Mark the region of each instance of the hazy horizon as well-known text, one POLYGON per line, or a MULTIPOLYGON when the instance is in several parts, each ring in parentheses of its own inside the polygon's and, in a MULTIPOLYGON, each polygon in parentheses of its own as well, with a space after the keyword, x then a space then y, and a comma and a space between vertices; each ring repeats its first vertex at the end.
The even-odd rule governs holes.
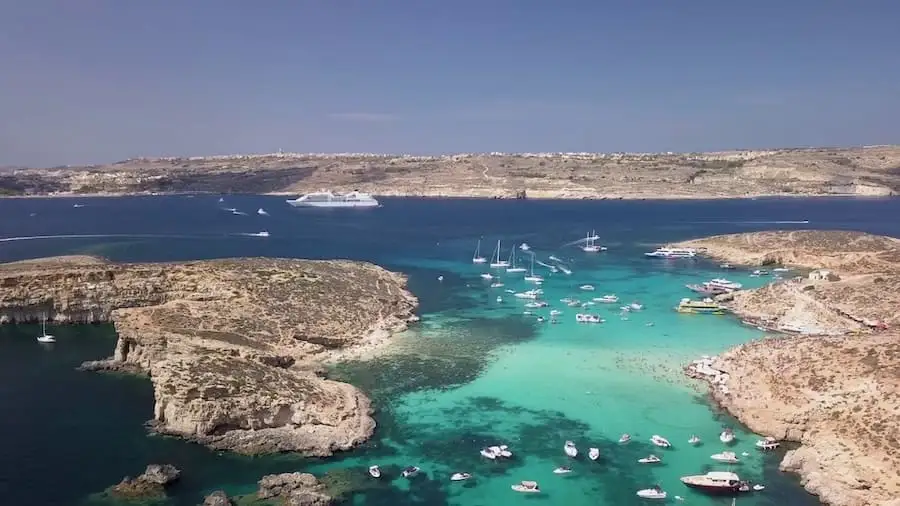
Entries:
POLYGON ((835 0, 762 1, 747 5, 700 0, 684 3, 566 0, 552 4, 527 0, 460 1, 450 4, 385 1, 376 4, 273 1, 264 5, 231 0, 137 2, 38 0, 0 0, 0 55, 6 66, 0 78, 0 166, 42 167, 110 163, 131 158, 276 153, 379 153, 425 155, 502 152, 666 153, 893 144, 900 142, 900 94, 896 93, 900 69, 895 51, 900 45, 900 33, 893 25, 900 14, 900 3, 878 0, 857 4, 835 0))

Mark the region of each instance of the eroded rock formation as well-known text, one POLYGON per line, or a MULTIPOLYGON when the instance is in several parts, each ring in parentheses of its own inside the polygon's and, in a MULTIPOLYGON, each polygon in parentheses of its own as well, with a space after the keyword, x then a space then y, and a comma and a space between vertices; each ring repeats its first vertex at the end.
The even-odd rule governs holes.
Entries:
POLYGON ((405 278, 370 264, 346 261, 315 261, 280 259, 234 259, 177 263, 118 264, 91 257, 60 257, 0 265, 0 322, 36 321, 44 317, 56 322, 112 322, 119 336, 114 354, 109 360, 87 363, 84 368, 137 370, 149 374, 154 388, 155 401, 153 427, 160 432, 182 436, 212 447, 247 453, 294 451, 322 457, 353 446, 369 438, 375 427, 369 400, 352 385, 324 379, 316 374, 318 362, 346 349, 383 341, 385 332, 402 329, 414 316, 416 300, 405 288, 405 278))
POLYGON ((332 498, 324 492, 324 487, 312 474, 295 472, 269 475, 264 476, 258 483, 257 498, 261 500, 279 500, 286 506, 328 506, 334 503, 332 498))
POLYGON ((136 499, 157 497, 161 497, 165 495, 165 487, 179 479, 181 473, 178 469, 171 465, 164 465, 152 464, 147 466, 144 472, 136 478, 126 477, 119 483, 109 489, 110 496, 126 499, 136 499))

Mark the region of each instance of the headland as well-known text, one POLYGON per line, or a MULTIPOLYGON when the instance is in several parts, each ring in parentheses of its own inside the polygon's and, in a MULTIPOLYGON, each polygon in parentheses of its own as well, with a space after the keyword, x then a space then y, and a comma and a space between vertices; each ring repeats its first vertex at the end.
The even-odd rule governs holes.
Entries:
POLYGON ((707 374, 713 398, 756 433, 802 444, 787 453, 781 464, 782 470, 798 472, 805 487, 826 503, 837 506, 900 506, 900 437, 900 322, 900 239, 845 231, 792 231, 726 235, 682 242, 678 246, 700 248, 709 256, 729 263, 757 266, 784 265, 802 269, 801 275, 753 290, 739 291, 721 298, 741 319, 783 332, 783 337, 772 337, 741 345, 713 359, 714 374, 707 374))
POLYGON ((321 377, 322 361, 339 359, 345 353, 384 342, 388 334, 415 320, 416 298, 406 290, 405 277, 363 262, 251 258, 169 263, 112 263, 96 257, 57 257, 0 264, 0 323, 35 322, 45 318, 58 323, 113 323, 119 338, 112 358, 84 363, 83 369, 146 373, 152 380, 155 402, 152 426, 157 432, 183 437, 214 448, 249 454, 288 451, 323 457, 357 445, 372 435, 375 426, 369 399, 354 386, 321 377))
POLYGON ((283 153, 256 155, 138 158, 100 165, 0 169, 0 196, 100 196, 187 193, 299 194, 326 189, 337 191, 358 190, 384 196, 505 198, 584 199, 703 199, 772 196, 820 196, 837 195, 882 196, 900 194, 900 146, 871 146, 851 148, 814 148, 730 151, 703 153, 584 153, 462 154, 435 156, 364 154, 313 154, 283 153))

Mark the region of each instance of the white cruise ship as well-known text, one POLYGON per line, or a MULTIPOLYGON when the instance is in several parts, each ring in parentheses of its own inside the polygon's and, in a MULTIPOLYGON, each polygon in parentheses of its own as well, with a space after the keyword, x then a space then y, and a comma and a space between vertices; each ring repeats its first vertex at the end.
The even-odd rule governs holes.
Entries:
POLYGON ((293 200, 285 201, 292 206, 297 207, 319 207, 328 208, 351 207, 379 207, 379 202, 369 194, 355 191, 345 194, 335 194, 329 191, 322 191, 303 195, 293 200))
POLYGON ((696 250, 689 248, 675 248, 663 247, 651 252, 646 252, 644 256, 658 258, 692 258, 696 256, 696 250))

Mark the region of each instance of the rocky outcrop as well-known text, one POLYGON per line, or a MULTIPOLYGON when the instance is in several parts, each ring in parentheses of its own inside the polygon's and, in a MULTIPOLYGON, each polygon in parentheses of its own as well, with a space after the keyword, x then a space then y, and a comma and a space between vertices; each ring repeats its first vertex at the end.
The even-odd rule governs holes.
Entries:
POLYGON ((751 265, 784 264, 806 269, 830 269, 838 276, 802 276, 754 290, 738 291, 728 303, 741 316, 771 325, 813 330, 813 334, 764 339, 738 346, 711 361, 691 366, 692 373, 709 379, 713 398, 752 430, 763 435, 801 443, 800 448, 787 452, 780 469, 798 473, 805 488, 834 506, 900 506, 900 437, 900 332, 891 329, 900 323, 900 240, 855 232, 803 231, 798 232, 766 232, 720 236, 685 242, 678 246, 702 248, 709 255, 728 262, 751 265))
POLYGON ((219 490, 213 492, 205 497, 203 502, 201 506, 233 506, 234 503, 228 496, 224 491, 219 490))
POLYGON ((269 475, 264 476, 258 483, 257 499, 268 500, 276 499, 286 506, 329 506, 334 503, 333 499, 324 492, 324 488, 312 474, 295 472, 296 473, 288 473, 269 475))
POLYGON ((119 337, 111 359, 84 363, 83 369, 140 371, 151 376, 155 399, 153 427, 158 432, 185 437, 211 447, 247 453, 294 451, 321 457, 366 441, 375 429, 369 400, 354 386, 319 377, 317 363, 347 350, 384 341, 384 333, 400 329, 414 319, 415 298, 405 289, 405 278, 370 264, 345 261, 315 261, 276 259, 237 259, 161 264, 117 264, 79 257, 0 264, 0 322, 36 321, 44 316, 56 322, 113 322, 119 337))
POLYGON ((181 473, 178 469, 170 465, 164 465, 152 464, 147 466, 146 470, 136 478, 126 477, 119 483, 110 488, 109 492, 111 496, 126 499, 136 499, 158 497, 165 495, 165 487, 179 479, 181 473))

